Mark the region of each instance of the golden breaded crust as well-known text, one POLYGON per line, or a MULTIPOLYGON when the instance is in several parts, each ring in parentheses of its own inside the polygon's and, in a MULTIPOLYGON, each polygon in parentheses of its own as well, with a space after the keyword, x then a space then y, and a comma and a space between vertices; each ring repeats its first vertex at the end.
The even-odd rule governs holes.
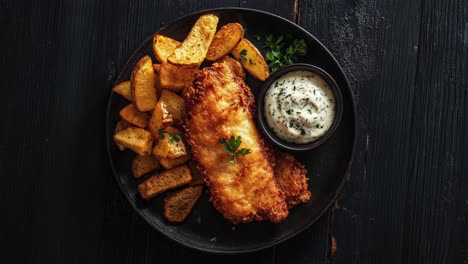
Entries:
POLYGON ((266 149, 253 121, 254 105, 254 99, 249 89, 241 79, 237 77, 229 64, 225 63, 214 63, 212 67, 205 68, 198 73, 193 87, 188 90, 187 101, 188 118, 185 125, 187 138, 192 150, 193 156, 202 168, 211 197, 210 199, 217 210, 221 212, 226 218, 234 223, 242 223, 263 220, 279 222, 285 219, 288 214, 287 206, 283 196, 275 183, 272 164, 269 163, 266 149), (246 148, 251 150, 251 154, 237 157, 237 163, 230 163, 232 156, 225 150, 220 142, 220 138, 228 138, 232 136, 239 136, 243 139, 240 148, 246 148))
POLYGON ((274 169, 275 179, 277 183, 279 188, 285 195, 286 202, 289 208, 293 207, 301 202, 305 202, 309 201, 311 194, 308 190, 308 187, 306 174, 307 172, 305 168, 292 154, 278 151, 274 151, 275 164, 274 169))

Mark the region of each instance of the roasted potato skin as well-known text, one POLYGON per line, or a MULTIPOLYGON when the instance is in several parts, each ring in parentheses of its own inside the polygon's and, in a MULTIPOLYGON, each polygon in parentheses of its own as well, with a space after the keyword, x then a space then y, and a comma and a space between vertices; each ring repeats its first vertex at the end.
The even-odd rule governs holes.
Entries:
POLYGON ((132 101, 131 88, 131 82, 129 81, 125 81, 116 85, 113 89, 114 92, 121 95, 125 98, 130 101, 132 101))
POLYGON ((141 112, 146 112, 152 110, 156 104, 157 100, 157 88, 156 83, 157 77, 154 71, 153 64, 150 56, 146 55, 136 64, 132 72, 131 79, 131 92, 132 98, 136 108, 141 112))
POLYGON ((172 142, 171 144, 170 140, 168 136, 163 139, 159 139, 155 145, 153 149, 153 153, 156 157, 160 158, 173 159, 177 159, 187 155, 187 153, 185 145, 183 141, 181 140, 172 142))
POLYGON ((184 164, 189 161, 192 157, 190 153, 187 154, 187 155, 180 158, 175 159, 161 158, 160 159, 161 166, 166 169, 170 169, 178 166, 184 164))
MULTIPOLYGON (((162 167, 166 169, 170 169, 181 165, 184 164, 190 160, 191 160, 192 156, 189 150, 190 149, 186 149, 186 155, 183 156, 175 159, 161 157, 159 159, 162 167)), ((182 137, 184 136, 184 133, 180 130, 173 127, 169 127, 165 129, 169 134, 178 135, 182 137)), ((185 143, 185 138, 184 140, 184 145, 185 143)))
MULTIPOLYGON (((120 120, 116 125, 115 129, 114 134, 116 134, 125 129, 132 126, 131 124, 124 120, 120 120)), ((116 143, 116 144, 120 151, 122 151, 126 149, 124 146, 116 143)))
POLYGON ((221 28, 215 35, 206 55, 206 60, 211 61, 215 61, 228 54, 236 47, 243 37, 244 33, 243 27, 238 23, 228 23, 221 28))
POLYGON ((132 150, 140 155, 150 155, 152 150, 153 141, 153 137, 150 132, 144 129, 136 127, 129 127, 119 132, 114 135, 114 140, 116 144, 132 150))
POLYGON ((164 216, 167 220, 171 222, 180 223, 184 222, 192 210, 193 207, 201 196, 203 190, 203 186, 191 186, 170 194, 164 200, 164 216))
POLYGON ((165 103, 169 112, 174 120, 174 123, 179 126, 181 125, 186 116, 186 111, 185 102, 184 98, 183 98, 176 93, 170 90, 166 89, 162 89, 160 99, 160 101, 165 103))
POLYGON ((173 52, 181 43, 180 42, 169 37, 164 36, 162 35, 156 34, 153 38, 153 51, 154 55, 159 62, 162 63, 166 63, 168 58, 173 52))
POLYGON ((132 173, 136 179, 140 178, 144 175, 154 171, 156 171, 160 169, 160 165, 159 161, 156 157, 149 155, 143 156, 139 156, 139 155, 133 158, 131 166, 132 173))
POLYGON ((160 158, 173 159, 177 159, 187 155, 187 148, 182 138, 183 132, 179 130, 172 127, 169 127, 162 131, 163 137, 159 137, 153 149, 153 153, 156 157, 160 158), (179 136, 178 138, 174 138, 175 135, 179 136))
POLYGON ((158 132, 160 129, 164 129, 172 125, 173 123, 173 119, 165 103, 161 101, 159 101, 156 105, 154 109, 151 117, 148 124, 148 129, 152 134, 155 138, 158 138, 158 132))
POLYGON ((268 65, 263 57, 257 48, 247 39, 243 38, 239 43, 232 51, 231 53, 235 59, 239 61, 245 69, 249 73, 258 80, 265 81, 269 75, 269 69, 268 65), (241 52, 245 52, 245 56, 241 57, 241 52))
POLYGON ((147 113, 139 112, 133 104, 129 104, 121 110, 120 113, 121 118, 127 122, 135 126, 142 128, 146 128, 148 124, 149 118, 148 114, 147 113))
POLYGON ((198 68, 200 64, 204 61, 206 54, 215 34, 219 18, 211 13, 200 17, 196 22, 183 42, 174 51, 167 59, 168 62, 174 65, 186 68, 198 68))
POLYGON ((159 74, 160 72, 161 64, 153 64, 153 68, 156 73, 159 74))
POLYGON ((186 165, 183 165, 178 167, 167 170, 152 176, 143 182, 138 185, 138 189, 140 194, 143 199, 149 199, 161 193, 170 189, 178 187, 189 183, 192 178, 190 170, 186 165))
POLYGON ((169 63, 162 63, 160 67, 159 72, 160 82, 161 88, 169 89, 176 92, 180 92, 185 86, 192 84, 196 73, 198 72, 198 68, 182 68, 169 63))

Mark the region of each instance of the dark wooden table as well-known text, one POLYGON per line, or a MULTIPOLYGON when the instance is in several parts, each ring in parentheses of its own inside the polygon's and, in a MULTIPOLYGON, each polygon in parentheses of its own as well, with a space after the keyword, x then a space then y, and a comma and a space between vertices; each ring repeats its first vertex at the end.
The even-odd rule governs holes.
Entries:
POLYGON ((2 209, 0 239, 0 263, 201 263, 206 262, 239 263, 468 263, 468 3, 464 0, 405 0, 383 1, 370 0, 222 1, 89 1, 23 1, 1 0, 0 7, 2 90, 0 144, 0 204, 2 209), (350 179, 336 202, 328 212, 302 234, 275 247, 251 254, 230 256, 210 255, 187 249, 164 237, 138 217, 120 191, 110 169, 104 141, 106 103, 116 75, 139 44, 163 25, 182 15, 202 9, 229 6, 253 8, 278 14, 304 27, 328 47, 344 68, 355 94, 358 113, 358 130, 357 147, 350 179))

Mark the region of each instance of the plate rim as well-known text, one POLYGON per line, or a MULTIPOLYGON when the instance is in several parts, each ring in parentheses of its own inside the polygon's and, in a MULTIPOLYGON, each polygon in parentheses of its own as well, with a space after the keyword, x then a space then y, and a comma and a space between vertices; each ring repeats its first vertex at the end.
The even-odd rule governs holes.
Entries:
POLYGON ((246 249, 240 249, 224 250, 213 248, 201 247, 188 243, 187 241, 171 235, 158 229, 154 223, 150 221, 149 217, 144 211, 139 209, 133 201, 131 196, 125 189, 114 164, 111 151, 112 145, 109 135, 113 135, 108 123, 110 117, 112 97, 114 93, 111 88, 108 98, 107 109, 105 119, 106 129, 105 127, 106 146, 109 164, 115 179, 119 185, 120 191, 126 198, 135 212, 141 217, 154 229, 159 233, 185 247, 205 253, 228 255, 256 252, 268 248, 275 246, 301 233, 322 217, 325 212, 329 210, 330 206, 334 203, 343 188, 345 183, 349 180, 355 153, 358 129, 357 128, 357 114, 355 97, 348 78, 345 73, 342 67, 337 60, 324 44, 308 31, 297 24, 287 19, 276 14, 261 10, 249 8, 235 7, 219 7, 200 10, 181 16, 160 27, 158 31, 143 40, 133 52, 121 69, 114 82, 112 87, 115 86, 123 73, 122 69, 127 68, 132 59, 137 55, 137 51, 141 49, 145 43, 168 26, 192 16, 213 12, 234 11, 243 11, 257 13, 279 19, 296 28, 306 35, 314 40, 327 54, 337 66, 344 78, 352 103, 353 127, 354 125, 352 148, 344 177, 341 181, 332 198, 325 207, 325 208, 318 216, 308 223, 295 231, 259 246, 246 249))

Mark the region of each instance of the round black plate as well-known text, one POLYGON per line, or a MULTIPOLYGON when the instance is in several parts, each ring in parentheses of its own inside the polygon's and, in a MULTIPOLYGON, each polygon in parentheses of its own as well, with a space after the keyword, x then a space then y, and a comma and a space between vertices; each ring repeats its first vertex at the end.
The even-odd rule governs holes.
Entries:
MULTIPOLYGON (((252 41, 263 52, 261 48, 263 43, 255 40, 255 35, 281 34, 290 33, 296 38, 306 39, 309 49, 308 55, 299 61, 315 65, 323 69, 333 76, 340 87, 343 97, 343 114, 341 123, 332 137, 324 144, 313 150, 295 154, 308 170, 309 188, 312 194, 310 201, 293 208, 286 220, 278 224, 263 222, 235 225, 224 219, 209 202, 207 194, 203 194, 186 221, 181 224, 172 224, 165 221, 162 211, 164 194, 156 197, 149 201, 143 201, 139 196, 137 190, 138 181, 131 175, 130 164, 134 154, 129 151, 122 152, 117 149, 112 138, 115 126, 119 119, 119 110, 129 103, 119 95, 111 93, 107 112, 106 135, 110 163, 119 186, 137 212, 154 228, 170 238, 186 246, 206 252, 221 253, 237 253, 254 251, 275 245, 292 237, 307 228, 323 214, 337 196, 348 176, 353 157, 356 135, 354 99, 347 80, 337 61, 321 43, 308 32, 287 20, 275 15, 256 10, 237 8, 225 8, 201 11, 183 17, 161 29, 158 33, 182 41, 198 17, 205 13, 213 13, 219 17, 219 27, 230 22, 239 22, 246 30, 245 37, 252 41)), ((137 50, 131 57, 118 76, 116 84, 129 79, 133 67, 142 56, 152 53, 152 35, 137 50)), ((248 76, 247 81, 254 95, 261 83, 248 76)))

